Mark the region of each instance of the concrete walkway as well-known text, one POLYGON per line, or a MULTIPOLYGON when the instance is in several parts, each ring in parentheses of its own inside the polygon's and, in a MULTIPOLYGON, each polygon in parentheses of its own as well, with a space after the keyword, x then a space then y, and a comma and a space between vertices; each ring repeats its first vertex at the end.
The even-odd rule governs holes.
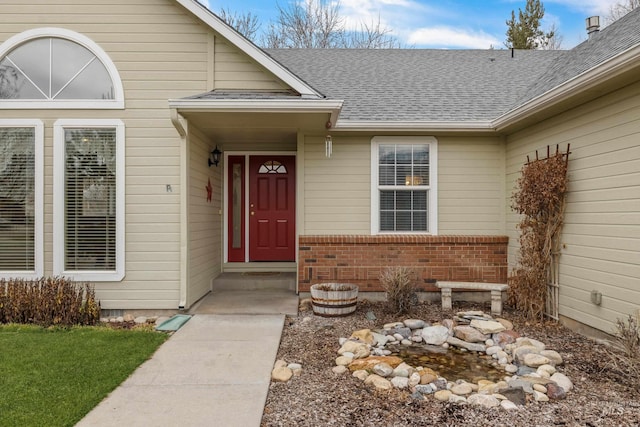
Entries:
POLYGON ((150 360, 141 365, 133 374, 85 417, 77 426, 85 427, 118 426, 203 426, 246 427, 259 426, 270 383, 270 375, 277 352, 284 322, 284 315, 238 315, 196 314, 164 344, 157 351, 150 360))

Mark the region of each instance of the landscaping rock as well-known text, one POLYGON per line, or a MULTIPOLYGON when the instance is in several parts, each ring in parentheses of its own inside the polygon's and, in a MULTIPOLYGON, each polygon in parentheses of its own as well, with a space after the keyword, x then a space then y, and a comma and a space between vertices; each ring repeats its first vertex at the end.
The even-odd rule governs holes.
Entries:
POLYGON ((352 362, 349 366, 349 370, 354 371, 359 370, 363 370, 372 371, 374 366, 380 363, 385 363, 394 368, 403 363, 402 359, 396 356, 371 356, 361 359, 357 359, 352 362))
POLYGON ((457 384, 453 386, 450 390, 453 394, 460 395, 467 395, 473 392, 472 386, 470 384, 466 383, 460 383, 462 384, 457 384))
POLYGON ((517 405, 509 400, 503 400, 500 402, 500 406, 507 411, 516 410, 518 409, 517 405))
POLYGON ((361 329, 363 330, 354 331, 351 335, 350 339, 356 340, 367 344, 372 345, 374 342, 374 338, 370 329, 361 329))
POLYGON ((409 384, 409 379, 406 377, 393 377, 390 381, 392 385, 396 388, 400 389, 404 389, 408 388, 409 384))
POLYGON ((371 374, 364 381, 365 385, 372 385, 378 390, 389 390, 393 388, 393 387, 390 381, 375 374, 371 374))
POLYGON ((464 348, 470 351, 482 352, 486 352, 486 347, 484 344, 472 343, 467 342, 454 337, 450 337, 446 340, 448 344, 453 345, 460 348, 464 348))
POLYGON ((338 354, 342 355, 343 353, 348 352, 353 353, 355 359, 367 358, 370 354, 369 348, 368 348, 367 344, 359 342, 348 340, 350 341, 346 341, 338 351, 338 354))
POLYGON ((541 356, 547 357, 550 361, 551 365, 558 366, 563 364, 563 359, 562 357, 557 351, 553 350, 544 350, 540 351, 541 356))
POLYGON ((348 371, 348 369, 347 367, 342 365, 340 365, 333 367, 332 370, 334 373, 339 375, 343 374, 348 371))
POLYGON ((523 361, 525 365, 531 367, 536 368, 540 366, 549 364, 550 360, 542 355, 533 353, 530 353, 525 355, 523 361))
POLYGON ((352 375, 353 376, 363 381, 369 376, 369 373, 367 371, 363 370, 356 370, 358 371, 354 371, 352 375))
POLYGON ((441 345, 446 342, 449 337, 449 330, 446 326, 437 325, 436 326, 426 327, 422 329, 422 336, 426 344, 437 345, 441 345))
POLYGON ((484 343, 488 338, 488 336, 482 333, 475 328, 471 326, 464 326, 457 326, 453 328, 453 332, 455 337, 470 343, 484 343))
POLYGON ((434 393, 434 398, 439 401, 444 402, 448 402, 450 397, 452 396, 452 392, 448 390, 439 390, 434 393))
POLYGON ((565 375, 561 373, 555 372, 550 378, 550 380, 554 382, 563 389, 564 389, 565 392, 569 392, 573 388, 573 384, 571 380, 565 375))
POLYGON ((374 373, 382 377, 388 377, 392 375, 394 370, 391 366, 386 363, 380 363, 373 366, 373 373, 374 373))
POLYGON ((425 368, 417 373, 420 375, 420 384, 428 384, 433 382, 437 380, 438 379, 438 375, 436 372, 429 368, 425 368))
POLYGON ((290 380, 290 379, 293 375, 293 371, 287 367, 285 366, 280 366, 282 367, 277 367, 272 370, 271 378, 273 381, 280 382, 286 382, 290 380))
POLYGON ((426 322, 420 319, 407 319, 403 321, 403 324, 408 328, 413 329, 411 330, 424 328, 426 326, 426 322))
POLYGON ((335 364, 339 366, 348 366, 354 360, 352 357, 348 357, 343 355, 344 356, 340 356, 335 360, 335 364))
POLYGON ((567 395, 566 391, 560 386, 555 383, 551 383, 547 385, 547 394, 550 399, 555 400, 561 400, 566 399, 567 395))
POLYGON ((500 401, 495 397, 491 395, 479 394, 475 394, 467 397, 467 402, 472 405, 487 408, 492 408, 500 406, 500 401))
POLYGON ((475 328, 484 334, 491 334, 500 332, 506 330, 506 329, 500 322, 487 320, 483 320, 473 319, 470 324, 470 326, 475 328))

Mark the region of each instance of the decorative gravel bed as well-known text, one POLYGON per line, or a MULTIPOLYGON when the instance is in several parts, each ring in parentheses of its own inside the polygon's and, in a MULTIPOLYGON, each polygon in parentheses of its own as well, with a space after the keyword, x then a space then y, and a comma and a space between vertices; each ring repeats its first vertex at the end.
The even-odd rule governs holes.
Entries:
MULTIPOLYGON (((640 425, 640 393, 626 382, 624 375, 613 370, 609 364, 605 346, 571 331, 554 322, 539 324, 528 323, 507 307, 502 317, 508 320, 520 335, 546 344, 547 348, 557 351, 563 360, 562 371, 573 383, 572 389, 564 398, 538 401, 533 393, 526 393, 524 403, 507 411, 500 406, 489 408, 447 400, 442 402, 430 395, 417 396, 411 387, 381 390, 353 376, 351 372, 335 373, 337 353, 340 348, 340 338, 350 337, 354 330, 379 329, 382 325, 408 319, 420 319, 435 325, 452 318, 453 312, 443 313, 439 304, 421 304, 410 314, 402 318, 386 312, 383 304, 360 300, 355 314, 342 318, 323 318, 315 316, 311 311, 301 311, 298 316, 287 318, 277 358, 302 367, 288 382, 271 382, 262 422, 262 426, 471 426, 631 426, 640 425)), ((454 307, 454 311, 485 310, 485 307, 464 304, 454 307)))

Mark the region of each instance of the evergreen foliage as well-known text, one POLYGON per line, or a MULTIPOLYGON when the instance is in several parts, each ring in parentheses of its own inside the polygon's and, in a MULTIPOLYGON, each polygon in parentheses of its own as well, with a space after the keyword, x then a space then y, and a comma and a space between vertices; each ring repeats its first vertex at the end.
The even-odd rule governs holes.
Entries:
POLYGON ((505 44, 507 48, 524 49, 542 49, 546 47, 554 36, 554 31, 546 33, 539 28, 545 12, 544 6, 540 0, 527 0, 525 11, 519 10, 518 17, 516 20, 515 11, 511 12, 511 19, 506 21, 508 28, 506 33, 507 37, 505 44))

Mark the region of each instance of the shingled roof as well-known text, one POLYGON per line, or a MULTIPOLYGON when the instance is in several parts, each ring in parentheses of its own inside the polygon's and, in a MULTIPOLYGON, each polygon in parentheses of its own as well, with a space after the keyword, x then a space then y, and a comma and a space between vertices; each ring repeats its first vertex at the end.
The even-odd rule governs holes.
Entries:
POLYGON ((600 64, 624 52, 634 46, 640 44, 640 7, 632 11, 601 31, 595 33, 587 40, 555 59, 542 75, 532 84, 524 95, 514 107, 522 104, 572 79, 600 64))
POLYGON ((574 48, 566 51, 510 50, 492 50, 352 49, 266 49, 269 55, 328 98, 345 100, 339 120, 361 121, 478 122, 491 120, 564 83, 640 43, 640 9, 637 9, 574 48))
POLYGON ((527 89, 564 52, 556 51, 507 50, 477 50, 367 49, 284 49, 265 51, 329 99, 344 99, 340 120, 369 121, 483 121, 492 119, 507 110, 522 97, 527 89))

